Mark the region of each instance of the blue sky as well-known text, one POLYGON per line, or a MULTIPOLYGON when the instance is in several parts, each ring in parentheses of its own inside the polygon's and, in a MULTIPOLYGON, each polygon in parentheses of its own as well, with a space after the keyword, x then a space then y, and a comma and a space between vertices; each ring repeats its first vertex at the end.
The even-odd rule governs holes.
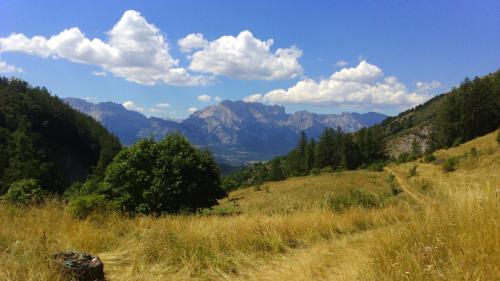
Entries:
POLYGON ((0 6, 0 75, 21 77, 34 85, 44 86, 60 97, 78 97, 96 101, 113 101, 141 111, 147 115, 174 118, 186 118, 189 109, 202 108, 223 99, 256 101, 284 105, 289 112, 305 109, 322 113, 336 113, 344 111, 375 111, 392 114, 421 102, 456 85, 466 76, 479 76, 498 70, 500 63, 500 1, 314 1, 168 1, 19 1, 1 0, 0 6))

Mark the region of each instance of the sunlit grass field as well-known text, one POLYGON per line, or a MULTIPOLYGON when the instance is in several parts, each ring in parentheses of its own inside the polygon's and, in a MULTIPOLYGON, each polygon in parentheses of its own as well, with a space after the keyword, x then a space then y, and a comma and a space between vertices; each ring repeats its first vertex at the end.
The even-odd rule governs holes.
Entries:
POLYGON ((0 280, 63 280, 50 260, 51 253, 71 249, 96 254, 103 260, 108 280, 500 280, 500 152, 493 133, 458 147, 434 153, 439 161, 451 157, 459 158, 457 170, 445 174, 439 164, 417 161, 389 167, 423 201, 418 201, 404 193, 393 195, 387 180, 388 172, 353 171, 296 178, 235 191, 212 210, 196 215, 127 218, 116 214, 94 215, 85 220, 78 220, 72 217, 63 204, 55 200, 39 207, 19 208, 0 203, 0 280), (334 211, 325 204, 326 199, 348 194, 352 189, 384 198, 383 203, 374 208, 351 207, 340 212, 334 211), (410 177, 409 169, 416 165, 418 172, 410 177), (477 153, 470 153, 474 146, 477 153))

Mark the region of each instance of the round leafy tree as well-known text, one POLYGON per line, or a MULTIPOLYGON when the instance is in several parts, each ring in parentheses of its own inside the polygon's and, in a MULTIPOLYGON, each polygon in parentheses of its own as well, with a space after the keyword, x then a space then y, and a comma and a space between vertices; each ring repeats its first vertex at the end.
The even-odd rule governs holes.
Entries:
POLYGON ((152 140, 142 140, 130 147, 123 149, 106 169, 105 176, 101 186, 103 192, 107 195, 108 199, 119 205, 126 212, 133 214, 140 213, 147 214, 176 213, 182 211, 192 211, 214 205, 226 194, 221 187, 219 171, 217 166, 209 152, 197 150, 182 136, 178 134, 172 134, 157 143, 152 140))

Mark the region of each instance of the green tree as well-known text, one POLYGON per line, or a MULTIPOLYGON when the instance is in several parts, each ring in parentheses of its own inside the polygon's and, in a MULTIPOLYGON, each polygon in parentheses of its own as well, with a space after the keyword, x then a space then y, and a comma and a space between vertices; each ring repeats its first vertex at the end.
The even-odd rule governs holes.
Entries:
POLYGON ((306 165, 306 173, 308 174, 315 166, 315 156, 316 142, 314 138, 311 138, 308 144, 307 144, 305 156, 306 165))
POLYGON ((415 159, 420 156, 421 152, 420 145, 417 141, 416 138, 414 138, 411 143, 410 150, 410 154, 412 159, 415 159))
POLYGON ((268 180, 273 181, 277 181, 284 180, 285 178, 281 165, 281 162, 280 158, 277 157, 270 161, 270 168, 268 180))
POLYGON ((218 168, 209 152, 197 150, 182 136, 178 134, 172 134, 157 143, 151 140, 143 140, 130 147, 123 149, 106 169, 104 180, 101 184, 102 193, 107 194, 107 199, 120 206, 124 212, 133 214, 140 213, 151 213, 155 214, 168 213, 176 213, 182 211, 194 211, 201 208, 209 207, 217 203, 217 199, 222 198, 226 193, 222 190, 218 168))
POLYGON ((5 198, 7 201, 17 205, 25 205, 29 204, 38 203, 43 200, 43 194, 39 184, 37 180, 33 179, 22 179, 11 183, 10 187, 5 195, 5 198))

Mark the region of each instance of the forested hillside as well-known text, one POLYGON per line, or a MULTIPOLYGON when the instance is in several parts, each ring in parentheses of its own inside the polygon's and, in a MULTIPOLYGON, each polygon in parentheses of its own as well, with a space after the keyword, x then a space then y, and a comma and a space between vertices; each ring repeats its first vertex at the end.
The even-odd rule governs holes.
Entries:
POLYGON ((45 88, 33 87, 24 81, 16 79, 0 78, 0 195, 4 194, 14 182, 21 180, 32 180, 44 190, 56 192, 62 192, 75 181, 83 181, 90 175, 102 176, 107 165, 121 148, 120 142, 101 125, 90 117, 71 108, 57 97, 50 94, 45 88))
POLYGON ((385 161, 394 160, 401 162, 411 161, 424 154, 430 155, 436 149, 459 145, 464 142, 493 131, 500 127, 500 70, 481 78, 465 79, 458 88, 454 88, 448 93, 437 96, 423 104, 401 113, 397 116, 388 118, 380 124, 351 133, 344 132, 340 129, 326 128, 318 140, 313 138, 309 139, 303 131, 297 146, 285 156, 277 157, 265 164, 259 163, 228 176, 224 179, 225 188, 230 189, 242 186, 260 184, 266 181, 272 181, 281 180, 289 177, 320 173, 323 170, 349 170, 367 167, 376 170, 381 170, 385 161))

